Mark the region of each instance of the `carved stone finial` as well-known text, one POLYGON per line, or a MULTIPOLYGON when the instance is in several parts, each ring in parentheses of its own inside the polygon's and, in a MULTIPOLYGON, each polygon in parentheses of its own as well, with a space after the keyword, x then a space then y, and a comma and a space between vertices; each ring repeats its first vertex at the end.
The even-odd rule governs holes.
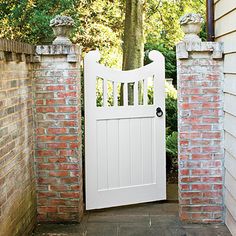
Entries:
POLYGON ((74 25, 74 21, 71 17, 65 16, 59 16, 59 15, 50 21, 50 25, 53 29, 54 35, 55 33, 56 38, 53 42, 54 45, 71 45, 72 43, 68 38, 71 31, 74 25))
POLYGON ((185 34, 183 41, 188 42, 201 42, 201 40, 199 36, 197 35, 199 34, 201 30, 201 26, 204 20, 200 14, 189 13, 180 18, 180 23, 181 27, 185 34))

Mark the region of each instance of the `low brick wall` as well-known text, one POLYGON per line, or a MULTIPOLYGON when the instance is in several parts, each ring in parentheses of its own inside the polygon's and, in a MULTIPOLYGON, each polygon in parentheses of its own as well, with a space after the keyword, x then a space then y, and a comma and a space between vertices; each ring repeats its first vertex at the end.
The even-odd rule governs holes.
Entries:
POLYGON ((224 174, 223 163, 224 158, 223 139, 223 72, 222 45, 218 43, 203 43, 199 42, 187 43, 181 42, 177 47, 178 69, 178 105, 179 113, 178 117, 179 125, 179 193, 180 215, 181 219, 189 222, 206 223, 224 222, 223 195, 223 178, 224 174))
POLYGON ((0 236, 28 235, 32 230, 36 223, 36 202, 34 165, 33 131, 32 88, 32 65, 30 62, 35 48, 29 45, 0 39, 0 236))
POLYGON ((64 222, 67 221, 74 222, 79 222, 82 216, 83 208, 82 170, 81 149, 81 112, 80 101, 81 97, 80 88, 80 72, 79 51, 76 46, 37 46, 36 51, 38 56, 39 62, 35 71, 35 102, 36 148, 37 187, 38 221, 64 222))

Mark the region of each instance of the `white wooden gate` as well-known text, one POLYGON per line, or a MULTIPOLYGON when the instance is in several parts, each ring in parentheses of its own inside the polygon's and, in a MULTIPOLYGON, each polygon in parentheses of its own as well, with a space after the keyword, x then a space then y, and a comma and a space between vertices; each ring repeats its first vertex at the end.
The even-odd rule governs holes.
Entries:
POLYGON ((129 71, 122 71, 110 69, 98 63, 100 59, 99 51, 91 51, 86 55, 84 64, 85 82, 85 152, 86 174, 86 210, 95 209, 153 201, 166 199, 166 178, 165 155, 165 84, 164 56, 156 50, 149 53, 149 57, 153 62, 148 65, 138 69, 129 71), (102 83, 103 95, 102 106, 97 107, 96 85, 98 82, 102 83), (123 91, 123 104, 118 101, 118 94, 123 91), (129 91, 128 86, 133 86, 133 90, 132 95, 128 95, 129 91), (112 87, 112 94, 109 95, 108 89, 112 87), (122 85, 123 90, 117 91, 122 85), (153 93, 153 101, 150 95, 153 93), (127 97, 133 97, 130 101, 127 97))

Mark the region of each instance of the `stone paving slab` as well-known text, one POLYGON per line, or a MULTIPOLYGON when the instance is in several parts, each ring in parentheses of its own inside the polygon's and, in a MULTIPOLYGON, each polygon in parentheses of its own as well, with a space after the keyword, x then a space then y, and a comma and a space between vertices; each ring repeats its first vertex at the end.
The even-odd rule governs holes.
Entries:
POLYGON ((33 236, 231 236, 231 235, 227 228, 223 225, 214 224, 210 225, 192 224, 188 224, 180 222, 178 216, 178 205, 175 203, 147 203, 149 204, 144 204, 122 207, 113 208, 102 210, 88 211, 80 224, 42 224, 37 227, 33 236))

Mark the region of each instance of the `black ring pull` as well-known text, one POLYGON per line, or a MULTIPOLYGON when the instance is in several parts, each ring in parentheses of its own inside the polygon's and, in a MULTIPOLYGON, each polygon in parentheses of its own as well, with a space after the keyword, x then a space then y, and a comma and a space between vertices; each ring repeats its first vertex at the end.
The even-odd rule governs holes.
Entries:
POLYGON ((161 108, 159 106, 156 110, 156 113, 157 117, 162 117, 163 116, 163 112, 161 108))

